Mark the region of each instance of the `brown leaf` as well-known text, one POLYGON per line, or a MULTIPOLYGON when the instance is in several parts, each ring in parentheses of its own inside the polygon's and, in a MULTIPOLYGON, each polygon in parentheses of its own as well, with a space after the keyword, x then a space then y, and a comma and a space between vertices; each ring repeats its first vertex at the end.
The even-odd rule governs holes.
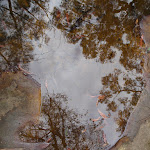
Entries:
POLYGON ((136 19, 135 24, 138 25, 138 19, 136 19))
POLYGON ((98 111, 100 115, 101 116, 103 117, 101 118, 105 118, 103 119, 109 118, 98 109, 98 111))
POLYGON ((100 117, 96 118, 98 119, 90 119, 94 122, 100 120, 100 117))
POLYGON ((68 26, 70 24, 69 21, 69 16, 67 12, 66 15, 68 26))
POLYGON ((104 143, 107 143, 107 141, 105 133, 103 131, 103 135, 104 143))
POLYGON ((105 98, 105 96, 103 95, 99 95, 98 98, 100 100, 105 98))
POLYGON ((83 132, 82 133, 86 132, 86 129, 85 129, 81 131, 83 132))

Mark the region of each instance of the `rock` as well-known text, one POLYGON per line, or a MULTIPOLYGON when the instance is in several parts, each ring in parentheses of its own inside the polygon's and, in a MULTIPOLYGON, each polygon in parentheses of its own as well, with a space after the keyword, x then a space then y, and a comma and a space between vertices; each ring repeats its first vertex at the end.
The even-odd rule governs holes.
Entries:
POLYGON ((144 16, 140 23, 141 33, 143 35, 143 39, 147 47, 150 47, 150 16, 146 16, 145 18, 144 16))
POLYGON ((17 134, 19 129, 23 126, 28 122, 32 121, 36 123, 37 122, 40 115, 41 97, 41 88, 39 84, 29 76, 26 76, 21 72, 14 73, 10 72, 4 73, 3 72, 0 78, 0 148, 20 148, 19 142, 20 142, 17 134))
MULTIPOLYGON (((145 54, 144 71, 144 78, 146 82, 146 86, 142 93, 138 102, 134 110, 130 116, 125 130, 121 139, 117 141, 117 143, 109 150, 150 150, 150 53, 146 53, 148 54, 145 54), (128 143, 125 139, 124 141, 124 137, 129 138, 128 143)), ((145 43, 149 51, 150 43, 150 16, 148 16, 143 18, 140 24, 141 30, 141 32, 144 38, 145 43)))
POLYGON ((150 72, 150 53, 146 54, 145 56, 144 69, 145 73, 149 74, 150 72))
POLYGON ((125 136, 126 137, 123 137, 117 141, 117 142, 114 146, 109 149, 110 150, 118 150, 121 146, 122 148, 122 145, 128 142, 129 142, 129 138, 125 136))
POLYGON ((147 120, 149 121, 145 121, 147 122, 141 125, 139 130, 137 134, 133 140, 133 141, 126 144, 120 145, 122 146, 118 149, 121 150, 150 150, 150 120, 147 120))

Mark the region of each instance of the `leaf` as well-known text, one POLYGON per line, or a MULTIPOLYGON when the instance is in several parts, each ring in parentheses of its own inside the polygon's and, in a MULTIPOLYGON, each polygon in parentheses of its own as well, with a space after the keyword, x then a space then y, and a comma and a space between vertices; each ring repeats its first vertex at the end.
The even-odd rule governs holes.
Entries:
POLYGON ((138 21, 139 23, 138 19, 136 19, 135 24, 138 25, 138 21))
POLYGON ((69 16, 67 12, 66 15, 68 26, 70 24, 69 21, 69 16))
POLYGON ((108 144, 108 143, 106 143, 102 145, 104 146, 102 147, 106 147, 108 144))
POLYGON ((101 117, 105 119, 108 118, 105 114, 103 114, 98 108, 98 111, 101 117))
POLYGON ((105 133, 103 131, 103 135, 104 143, 107 143, 107 141, 105 133))
POLYGON ((58 10, 57 13, 56 18, 59 19, 60 19, 61 12, 58 10))
POLYGON ((103 95, 95 95, 97 96, 90 95, 91 99, 92 98, 98 97, 99 101, 101 99, 103 99, 106 97, 103 95))
POLYGON ((94 98, 98 96, 92 96, 92 95, 89 97, 94 98))
POLYGON ((82 133, 86 132, 86 129, 85 129, 81 131, 82 133))
POLYGON ((98 119, 90 119, 94 122, 100 120, 100 117, 96 118, 98 119))
POLYGON ((143 43, 143 34, 140 39, 140 47, 142 47, 143 43))
POLYGON ((99 100, 97 100, 96 104, 96 108, 98 106, 99 100))
POLYGON ((53 138, 50 138, 45 142, 49 143, 52 139, 53 138))
POLYGON ((105 96, 103 95, 99 95, 98 98, 100 100, 105 98, 105 96))

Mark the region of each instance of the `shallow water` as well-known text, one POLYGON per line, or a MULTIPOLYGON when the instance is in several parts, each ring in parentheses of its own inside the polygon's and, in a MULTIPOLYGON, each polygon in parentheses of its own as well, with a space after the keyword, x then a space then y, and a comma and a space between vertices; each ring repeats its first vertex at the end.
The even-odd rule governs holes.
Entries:
POLYGON ((0 2, 1 7, 0 36, 0 59, 1 71, 11 70, 12 72, 20 63, 20 67, 25 70, 24 74, 29 74, 41 84, 42 96, 42 101, 41 114, 42 128, 46 130, 45 133, 41 133, 39 125, 35 127, 39 135, 32 133, 32 138, 28 133, 31 125, 24 127, 21 137, 21 141, 30 142, 44 142, 51 137, 50 145, 46 148, 53 149, 74 148, 79 149, 86 148, 91 149, 104 148, 115 143, 123 132, 130 114, 137 103, 140 95, 145 85, 143 79, 142 74, 143 56, 144 52, 143 47, 140 42, 140 31, 139 22, 144 15, 148 15, 150 9, 147 1, 143 1, 141 6, 141 1, 122 1, 118 0, 114 1, 76 1, 45 1, 39 4, 36 0, 30 1, 26 0, 15 3, 9 0, 0 2), (92 122, 92 119, 96 119, 102 117, 97 121, 92 122), (100 116, 99 109, 104 115, 100 116), (64 124, 61 122, 64 117, 64 124))

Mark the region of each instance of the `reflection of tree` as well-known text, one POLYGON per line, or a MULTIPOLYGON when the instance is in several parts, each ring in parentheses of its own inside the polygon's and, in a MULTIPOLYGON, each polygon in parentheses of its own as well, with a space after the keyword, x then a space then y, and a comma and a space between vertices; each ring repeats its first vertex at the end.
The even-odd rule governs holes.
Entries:
POLYGON ((124 82, 123 85, 120 85, 119 80, 119 75, 121 75, 121 71, 116 69, 114 72, 115 73, 110 73, 110 74, 102 78, 103 89, 99 92, 103 95, 105 95, 105 98, 99 100, 100 103, 104 103, 107 104, 107 110, 110 111, 114 112, 117 110, 118 112, 118 118, 116 118, 116 121, 119 127, 118 127, 117 131, 121 131, 122 134, 124 132, 125 126, 130 115, 130 113, 133 109, 133 108, 137 103, 141 93, 145 85, 142 77, 133 77, 136 79, 131 78, 127 75, 124 74, 123 81, 124 82), (120 96, 122 93, 126 94, 126 97, 120 96), (121 105, 123 106, 123 110, 119 110, 119 112, 117 109, 121 109, 121 105), (119 103, 121 104, 117 105, 119 101, 119 103), (130 97, 132 98, 129 98, 130 97))
POLYGON ((42 36, 44 37, 42 38, 47 38, 44 32, 44 31, 47 27, 47 23, 44 20, 42 16, 46 11, 46 2, 34 0, 5 0, 7 1, 2 0, 1 2, 0 0, 0 17, 0 46, 1 44, 0 50, 1 48, 0 54, 2 57, 0 63, 1 68, 3 68, 5 64, 13 66, 19 63, 19 62, 26 63, 33 59, 31 52, 33 50, 32 39, 36 39, 37 40, 42 36))
POLYGON ((25 142, 43 142, 48 140, 49 138, 50 144, 48 148, 49 149, 62 149, 66 148, 77 149, 87 149, 100 148, 100 146, 103 150, 103 146, 104 142, 102 137, 103 133, 101 129, 97 130, 95 130, 102 122, 100 121, 97 125, 93 122, 89 123, 91 124, 86 123, 86 125, 78 119, 82 119, 86 116, 77 114, 75 111, 69 109, 67 105, 67 98, 65 95, 59 94, 53 94, 51 97, 47 96, 44 99, 42 113, 42 118, 44 118, 42 122, 38 125, 34 125, 33 123, 30 123, 21 130, 19 134, 21 140, 25 142))
MULTIPOLYGON (((143 53, 139 47, 140 36, 139 27, 135 22, 140 15, 135 16, 134 12, 137 11, 138 13, 138 7, 141 11, 144 11, 144 8, 141 10, 138 5, 138 0, 133 2, 129 4, 127 2, 119 0, 111 1, 112 0, 104 1, 95 0, 93 1, 80 1, 72 0, 68 2, 63 1, 62 5, 60 9, 55 8, 53 15, 53 22, 55 26, 63 31, 69 42, 76 43, 80 40, 80 44, 83 49, 83 53, 86 58, 97 58, 101 63, 105 63, 112 60, 115 56, 116 52, 111 48, 114 47, 118 49, 122 52, 119 62, 126 68, 124 69, 131 71, 135 69, 137 73, 142 73, 142 62, 141 57, 143 53)), ((127 121, 131 112, 133 108, 137 103, 141 92, 144 86, 143 81, 141 77, 137 77, 123 76, 124 84, 125 85, 121 86, 118 79, 122 71, 116 70, 108 75, 102 78, 103 89, 99 93, 106 96, 104 99, 100 99, 99 102, 107 104, 107 110, 114 112, 122 108, 118 108, 118 103, 123 104, 123 109, 118 112, 118 117, 116 121, 119 127, 118 127, 117 131, 123 132, 127 121), (122 93, 126 94, 126 97, 120 97, 122 93)))
POLYGON ((83 48, 83 53, 86 58, 94 58, 98 57, 100 62, 104 63, 111 60, 115 57, 115 51, 113 51, 111 47, 115 47, 122 51, 122 53, 120 61, 126 69, 133 70, 131 69, 136 69, 142 71, 139 68, 139 63, 138 59, 141 54, 141 50, 139 50, 139 28, 137 25, 135 28, 135 20, 139 17, 134 15, 133 10, 134 3, 129 5, 127 2, 119 0, 111 1, 112 0, 105 1, 93 0, 87 1, 79 0, 81 1, 73 0, 69 1, 63 0, 60 8, 55 8, 53 12, 53 22, 55 26, 63 31, 69 42, 76 43, 81 40, 80 44, 83 48), (122 39, 126 33, 126 38, 127 42, 125 44, 122 39), (135 34, 132 33, 135 32, 135 34))

